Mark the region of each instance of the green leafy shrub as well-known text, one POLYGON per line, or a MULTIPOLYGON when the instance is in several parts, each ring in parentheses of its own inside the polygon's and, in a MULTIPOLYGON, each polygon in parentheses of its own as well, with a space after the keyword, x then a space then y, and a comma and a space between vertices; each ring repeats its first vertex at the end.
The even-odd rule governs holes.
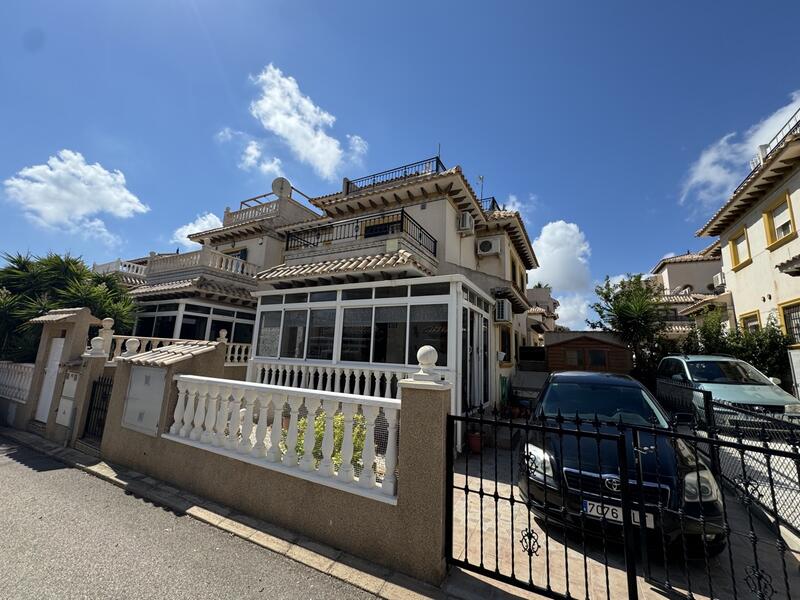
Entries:
MULTIPOLYGON (((354 467, 361 463, 366 436, 366 428, 364 416, 356 413, 353 424, 353 455, 351 463, 354 467)), ((334 443, 333 460, 336 470, 341 466, 341 452, 344 436, 344 419, 342 413, 336 413, 334 417, 334 443)), ((326 418, 324 413, 316 416, 314 423, 315 439, 314 447, 312 451, 318 466, 323 457, 322 450, 322 443, 325 430, 326 418)), ((298 456, 304 456, 305 438, 305 430, 307 422, 307 417, 303 417, 298 420, 298 438, 295 448, 298 456)), ((285 438, 281 444, 285 451, 285 438)))

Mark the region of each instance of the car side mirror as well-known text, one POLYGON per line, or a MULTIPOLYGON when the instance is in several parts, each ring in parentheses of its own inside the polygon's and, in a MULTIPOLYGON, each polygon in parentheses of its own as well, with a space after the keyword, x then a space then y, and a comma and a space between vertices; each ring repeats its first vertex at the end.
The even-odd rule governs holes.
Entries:
POLYGON ((671 379, 675 381, 685 382, 686 381, 686 377, 682 374, 678 373, 671 375, 671 379))
POLYGON ((780 385, 781 384, 781 380, 779 378, 775 377, 771 377, 769 378, 772 383, 776 385, 780 385))

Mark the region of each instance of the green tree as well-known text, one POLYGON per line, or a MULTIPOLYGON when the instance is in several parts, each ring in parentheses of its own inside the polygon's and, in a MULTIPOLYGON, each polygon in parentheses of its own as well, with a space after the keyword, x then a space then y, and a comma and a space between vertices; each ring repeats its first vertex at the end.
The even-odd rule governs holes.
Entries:
POLYGON ((646 385, 654 384, 657 364, 664 355, 676 349, 675 343, 665 337, 664 307, 661 300, 663 289, 658 285, 638 274, 629 276, 618 282, 612 282, 608 276, 603 283, 595 288, 598 301, 590 306, 598 316, 598 320, 587 320, 587 324, 592 328, 615 333, 634 354, 634 374, 646 385))
POLYGON ((135 306, 125 287, 115 274, 100 275, 93 273, 79 257, 50 253, 43 257, 17 253, 3 255, 4 265, 0 270, 0 358, 23 361, 32 360, 35 356, 40 331, 39 327, 28 324, 28 320, 42 315, 53 309, 71 307, 88 307, 97 318, 112 317, 115 321, 115 330, 122 334, 130 332, 135 316, 135 306))

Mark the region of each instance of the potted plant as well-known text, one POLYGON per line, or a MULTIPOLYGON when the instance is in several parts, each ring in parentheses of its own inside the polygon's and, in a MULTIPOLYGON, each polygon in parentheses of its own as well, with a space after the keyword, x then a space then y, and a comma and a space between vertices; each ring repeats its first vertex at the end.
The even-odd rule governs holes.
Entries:
POLYGON ((472 454, 480 454, 482 449, 482 435, 481 431, 472 427, 467 433, 467 445, 469 449, 472 454))

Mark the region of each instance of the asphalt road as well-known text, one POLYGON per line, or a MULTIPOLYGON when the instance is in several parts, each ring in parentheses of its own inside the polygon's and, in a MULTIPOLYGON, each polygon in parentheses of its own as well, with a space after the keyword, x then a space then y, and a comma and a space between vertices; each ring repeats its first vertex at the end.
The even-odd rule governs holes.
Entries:
POLYGON ((91 598, 143 599, 148 598, 275 598, 369 598, 368 593, 217 529, 127 494, 122 490, 0 436, 0 599, 91 598))

